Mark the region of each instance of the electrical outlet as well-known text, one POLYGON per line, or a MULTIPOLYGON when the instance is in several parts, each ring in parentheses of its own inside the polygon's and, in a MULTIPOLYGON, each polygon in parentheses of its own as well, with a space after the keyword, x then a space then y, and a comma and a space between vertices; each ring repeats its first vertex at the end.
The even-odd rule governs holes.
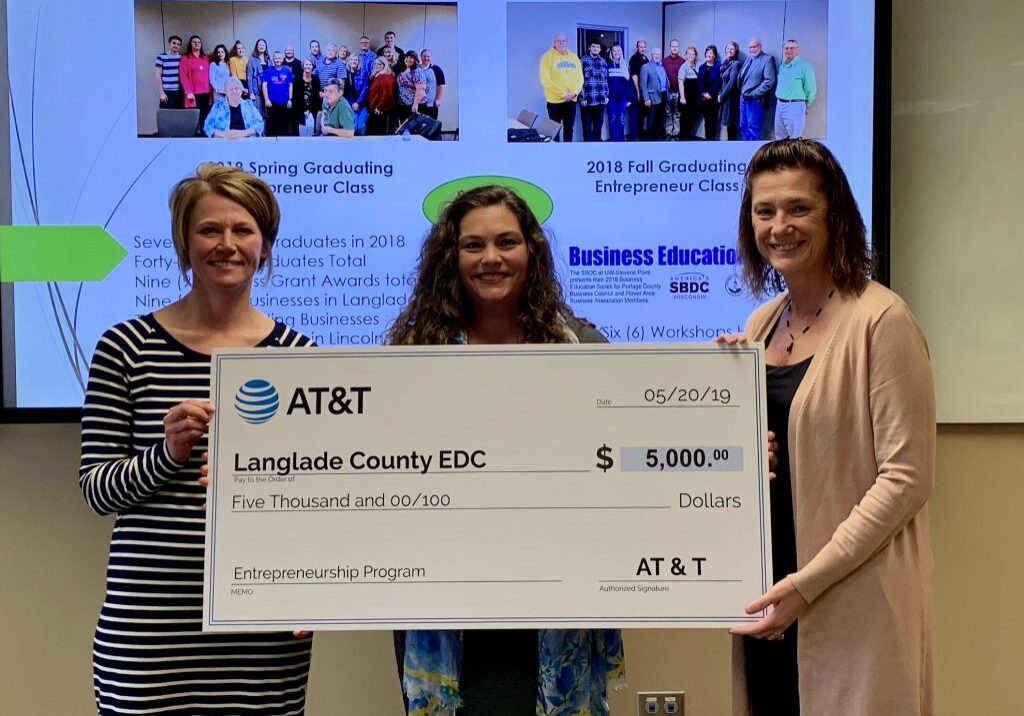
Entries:
POLYGON ((676 691, 647 691, 637 692, 637 716, 643 716, 658 714, 668 714, 678 716, 685 716, 685 691, 680 690, 676 691))

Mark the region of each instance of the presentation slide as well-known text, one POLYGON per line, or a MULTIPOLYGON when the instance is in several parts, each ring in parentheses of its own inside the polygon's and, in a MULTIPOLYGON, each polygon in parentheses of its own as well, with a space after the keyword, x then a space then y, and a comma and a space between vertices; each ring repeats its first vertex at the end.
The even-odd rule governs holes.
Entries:
POLYGON ((494 180, 520 190, 549 232, 568 303, 614 342, 702 342, 741 328, 753 305, 738 277, 736 242, 737 215, 746 162, 761 142, 775 138, 776 124, 802 122, 804 136, 827 142, 846 169, 866 220, 872 216, 875 3, 862 0, 520 1, 390 2, 119 0, 8 0, 7 50, 10 85, 11 227, 0 227, 5 408, 80 407, 93 348, 103 330, 116 322, 166 306, 190 290, 173 253, 167 198, 172 185, 205 161, 240 167, 268 181, 282 206, 282 223, 270 274, 255 277, 254 305, 325 346, 365 346, 383 343, 389 325, 407 300, 422 241, 439 209, 458 189, 494 180), (814 76, 815 92, 797 115, 775 78, 794 51, 814 76), (351 109, 351 136, 331 136, 325 94, 338 93, 351 109), (69 38, 87 38, 92 51, 70 63, 51 60, 69 38), (730 70, 736 77, 737 93, 722 93, 730 70), (739 90, 761 100, 740 105, 739 90))

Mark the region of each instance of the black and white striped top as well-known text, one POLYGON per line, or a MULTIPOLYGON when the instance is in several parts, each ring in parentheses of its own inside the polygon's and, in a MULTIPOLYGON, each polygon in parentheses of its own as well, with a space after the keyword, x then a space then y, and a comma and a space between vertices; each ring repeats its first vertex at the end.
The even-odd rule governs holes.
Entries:
MULTIPOLYGON (((205 491, 197 482, 206 439, 201 440, 184 466, 170 458, 164 443, 162 419, 170 408, 185 399, 210 399, 210 357, 191 350, 174 339, 150 314, 112 327, 100 339, 92 361, 82 420, 80 484, 87 502, 98 514, 117 513, 110 547, 105 598, 95 633, 93 655, 94 692, 100 714, 257 714, 264 716, 303 713, 310 656, 310 639, 296 639, 290 634, 226 634, 201 632, 204 555, 205 491)), ((308 346, 311 341, 279 322, 259 346, 308 346)))

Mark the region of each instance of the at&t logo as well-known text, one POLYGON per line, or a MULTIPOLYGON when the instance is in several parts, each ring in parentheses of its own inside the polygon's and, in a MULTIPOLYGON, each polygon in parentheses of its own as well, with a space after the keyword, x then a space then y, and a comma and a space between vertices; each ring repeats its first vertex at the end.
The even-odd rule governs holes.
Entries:
POLYGON ((276 388, 269 382, 263 379, 253 379, 244 383, 238 391, 235 398, 235 407, 238 414, 242 419, 251 424, 263 424, 272 418, 279 409, 280 401, 276 388))

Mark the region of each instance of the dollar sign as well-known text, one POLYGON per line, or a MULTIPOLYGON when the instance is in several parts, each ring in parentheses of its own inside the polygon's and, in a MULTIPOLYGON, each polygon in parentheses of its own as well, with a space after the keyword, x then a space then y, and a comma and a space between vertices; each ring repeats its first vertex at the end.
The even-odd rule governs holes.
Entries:
POLYGON ((614 465, 614 461, 611 457, 612 449, 607 444, 603 444, 596 452, 598 460, 595 466, 605 472, 614 465))

